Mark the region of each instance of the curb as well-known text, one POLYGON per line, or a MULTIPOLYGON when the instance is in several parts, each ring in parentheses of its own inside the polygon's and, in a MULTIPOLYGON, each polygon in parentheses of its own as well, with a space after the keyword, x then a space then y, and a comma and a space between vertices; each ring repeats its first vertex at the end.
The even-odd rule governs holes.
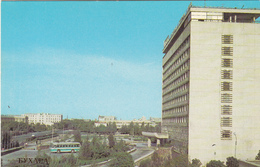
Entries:
POLYGON ((149 156, 154 153, 155 150, 152 151, 152 152, 139 158, 134 161, 134 163, 135 163, 149 156))

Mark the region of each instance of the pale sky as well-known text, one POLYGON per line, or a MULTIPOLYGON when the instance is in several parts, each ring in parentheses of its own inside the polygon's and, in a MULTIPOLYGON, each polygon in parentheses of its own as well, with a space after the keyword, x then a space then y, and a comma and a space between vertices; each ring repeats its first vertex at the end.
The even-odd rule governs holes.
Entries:
MULTIPOLYGON (((189 1, 111 2, 67 2, 46 2, 1 2, 1 113, 19 115, 25 113, 52 113, 63 114, 64 118, 74 118, 97 119, 99 115, 115 116, 119 119, 130 120, 144 116, 148 119, 150 117, 161 117, 162 90, 162 56, 163 42, 172 32, 187 9, 189 1)), ((206 1, 206 6, 218 6, 243 8, 260 8, 260 1, 206 1)), ((194 1, 193 6, 204 6, 205 1, 194 1)))

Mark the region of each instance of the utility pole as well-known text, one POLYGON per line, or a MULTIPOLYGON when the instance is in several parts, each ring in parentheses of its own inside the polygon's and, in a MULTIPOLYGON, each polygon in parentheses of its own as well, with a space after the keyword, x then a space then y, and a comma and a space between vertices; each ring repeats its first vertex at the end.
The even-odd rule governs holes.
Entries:
POLYGON ((53 126, 52 128, 52 144, 53 142, 53 126))

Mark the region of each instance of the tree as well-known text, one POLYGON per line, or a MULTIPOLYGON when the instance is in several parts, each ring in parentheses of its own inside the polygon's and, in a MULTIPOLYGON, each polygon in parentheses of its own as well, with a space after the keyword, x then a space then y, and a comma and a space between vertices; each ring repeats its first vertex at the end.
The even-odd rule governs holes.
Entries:
POLYGON ((117 143, 115 144, 114 148, 116 152, 124 152, 128 150, 128 147, 122 139, 117 143))
POLYGON ((113 123, 109 123, 107 127, 106 128, 106 132, 110 133, 114 133, 113 134, 117 131, 116 123, 114 121, 113 123))
POLYGON ((162 166, 163 162, 163 158, 159 156, 158 152, 156 151, 152 154, 152 158, 151 156, 153 166, 162 166))
POLYGON ((138 123, 137 122, 134 126, 134 134, 137 135, 141 135, 141 130, 138 123))
POLYGON ((109 142, 109 148, 113 148, 115 144, 115 142, 113 134, 109 134, 108 138, 109 142))
POLYGON ((129 153, 125 152, 118 152, 114 154, 113 159, 112 158, 110 165, 108 166, 113 167, 134 167, 134 162, 131 155, 129 153))
POLYGON ((92 158, 91 157, 91 151, 90 144, 88 140, 88 136, 86 139, 87 140, 85 140, 80 148, 79 153, 79 158, 85 160, 92 158))
POLYGON ((99 133, 103 133, 101 134, 107 133, 107 127, 104 127, 106 126, 101 124, 100 126, 96 127, 96 132, 99 133))
POLYGON ((47 129, 46 125, 44 124, 36 123, 35 126, 35 131, 38 131, 36 132, 41 131, 46 131, 47 129))
POLYGON ((149 122, 145 127, 145 131, 148 132, 150 132, 150 127, 149 122))
POLYGON ((80 131, 74 131, 74 141, 76 142, 80 142, 82 144, 81 136, 80 131))
POLYGON ((3 133, 2 142, 2 147, 6 149, 10 148, 11 138, 10 132, 5 132, 3 133))
POLYGON ((211 160, 210 162, 206 164, 206 167, 225 167, 224 162, 219 161, 221 160, 216 161, 218 160, 211 160))
POLYGON ((260 149, 256 157, 255 156, 255 160, 260 160, 260 149))
POLYGON ((122 134, 127 134, 128 133, 128 129, 127 125, 122 125, 122 129, 121 127, 120 131, 122 134))
POLYGON ((139 167, 151 167, 152 166, 152 162, 151 159, 147 159, 142 161, 141 160, 139 167))
POLYGON ((190 167, 191 165, 191 164, 188 159, 188 156, 183 154, 179 154, 181 155, 177 155, 170 157, 167 158, 169 159, 165 162, 164 162, 163 166, 166 167, 190 167))
POLYGON ((132 120, 129 126, 129 133, 130 135, 134 135, 134 124, 132 120))
POLYGON ((194 167, 200 167, 202 164, 200 160, 195 158, 196 159, 192 159, 192 163, 191 166, 194 167))
POLYGON ((239 167, 239 162, 236 158, 232 157, 228 157, 226 163, 227 167, 239 167))

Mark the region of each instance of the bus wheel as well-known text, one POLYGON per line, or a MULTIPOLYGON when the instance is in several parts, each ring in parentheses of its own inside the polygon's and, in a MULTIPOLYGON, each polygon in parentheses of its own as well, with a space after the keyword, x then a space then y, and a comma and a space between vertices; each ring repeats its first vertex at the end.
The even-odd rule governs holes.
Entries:
POLYGON ((57 150, 57 153, 61 153, 61 151, 59 150, 57 150))
POLYGON ((75 153, 75 150, 73 149, 72 148, 71 153, 75 153))

